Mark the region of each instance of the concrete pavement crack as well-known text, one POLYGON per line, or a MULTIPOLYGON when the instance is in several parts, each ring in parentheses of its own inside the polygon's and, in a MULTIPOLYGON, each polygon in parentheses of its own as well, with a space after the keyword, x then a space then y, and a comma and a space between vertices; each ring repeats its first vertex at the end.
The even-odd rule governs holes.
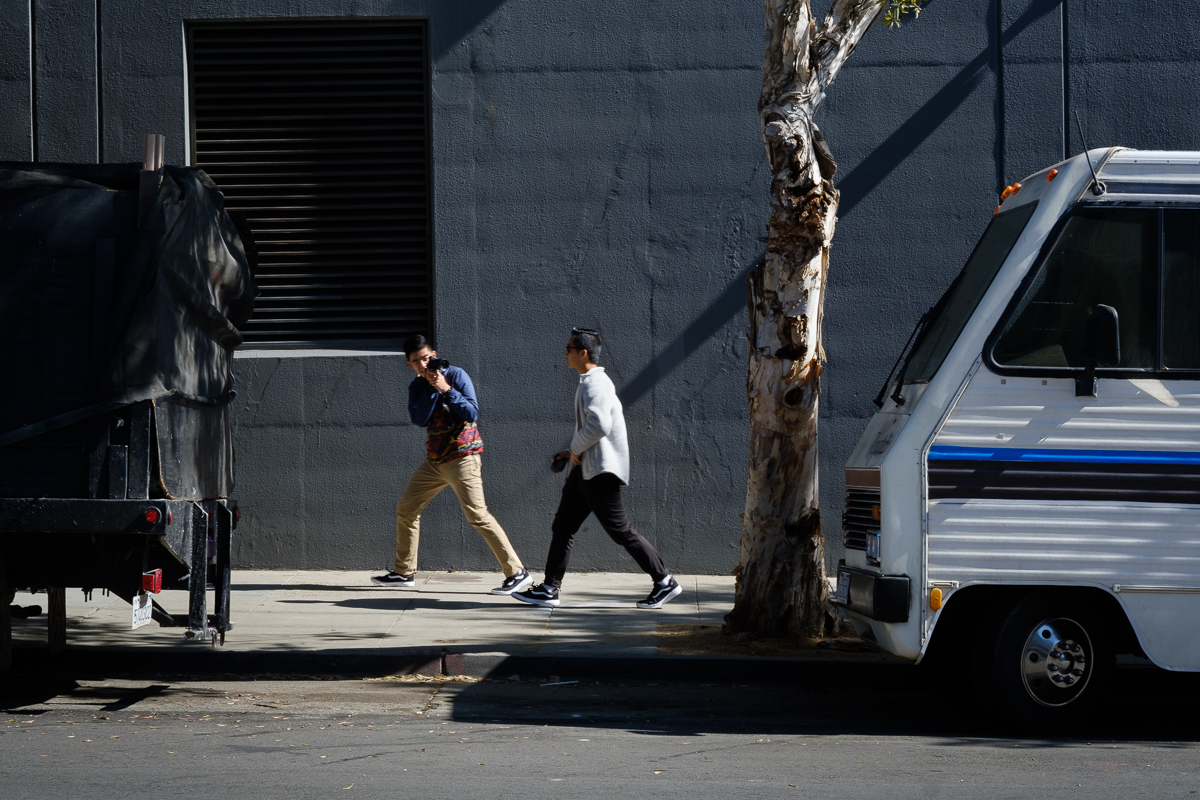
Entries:
POLYGON ((433 690, 421 709, 418 714, 422 716, 428 716, 429 712, 436 705, 441 705, 434 702, 437 698, 441 691, 442 685, 441 683, 435 683, 433 690))
POLYGON ((379 648, 383 643, 388 637, 392 631, 402 618, 405 612, 411 608, 415 599, 410 597, 406 602, 406 605, 402 608, 389 627, 379 639, 374 647, 379 648))

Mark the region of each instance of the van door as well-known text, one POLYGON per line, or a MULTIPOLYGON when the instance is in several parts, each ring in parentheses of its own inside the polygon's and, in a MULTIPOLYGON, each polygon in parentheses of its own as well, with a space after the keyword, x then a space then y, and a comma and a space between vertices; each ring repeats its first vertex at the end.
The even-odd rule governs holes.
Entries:
POLYGON ((967 584, 1029 584, 1099 588, 1115 596, 1126 612, 1149 658, 1170 669, 1200 670, 1200 636, 1194 635, 1200 612, 1200 210, 1083 205, 1063 220, 994 334, 979 369, 933 443, 928 456, 928 579, 932 582, 967 584), (1077 391, 1078 378, 1088 367, 1087 318, 1098 304, 1117 309, 1120 339, 1119 363, 1096 371, 1096 396, 1077 391))

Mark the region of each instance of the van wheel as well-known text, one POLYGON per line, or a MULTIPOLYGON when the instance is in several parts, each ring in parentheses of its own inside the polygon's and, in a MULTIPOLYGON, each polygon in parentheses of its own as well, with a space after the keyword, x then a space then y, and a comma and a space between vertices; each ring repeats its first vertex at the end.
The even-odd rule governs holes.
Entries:
POLYGON ((1025 597, 1001 622, 987 661, 990 683, 1001 710, 1017 722, 1034 725, 1077 718, 1087 713, 1101 693, 1113 667, 1113 657, 1102 620, 1068 597, 1045 592, 1035 592, 1025 597))

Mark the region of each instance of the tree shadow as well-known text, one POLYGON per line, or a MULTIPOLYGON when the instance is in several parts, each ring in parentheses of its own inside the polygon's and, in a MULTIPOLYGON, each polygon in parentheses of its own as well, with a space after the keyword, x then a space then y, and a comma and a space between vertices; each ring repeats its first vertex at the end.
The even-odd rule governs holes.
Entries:
POLYGON ((690 355, 741 311, 746 308, 746 280, 757 264, 743 270, 726 288, 706 310, 656 356, 618 392, 622 404, 627 408, 631 407, 661 380, 673 371, 690 355))
MULTIPOLYGON (((995 56, 997 49, 995 25, 989 23, 989 46, 972 60, 846 175, 835 182, 840 193, 839 217, 844 219, 890 174, 896 169, 960 107, 988 74, 995 70, 995 56)), ((619 393, 623 406, 631 407, 705 342, 746 307, 746 280, 756 265, 743 270, 703 313, 644 367, 619 393)), ((1062 0, 1044 0, 1033 4, 999 36, 1000 46, 1008 43, 1031 25, 1057 8, 1062 0)), ((1004 182, 999 158, 997 164, 997 188, 1004 182)), ((989 4, 989 18, 994 18, 994 5, 989 4)))
MULTIPOLYGON (((968 63, 940 90, 915 112, 841 180, 836 183, 841 195, 837 216, 843 219, 877 186, 942 125, 971 94, 988 73, 996 70, 996 53, 1035 22, 1058 8, 1063 0, 1043 0, 1033 3, 999 35, 999 48, 996 42, 997 34, 994 23, 989 21, 989 46, 968 63)), ((1003 183, 1002 157, 997 157, 997 195, 1003 183)), ((995 0, 991 0, 987 13, 990 20, 995 18, 995 0)))
MULTIPOLYGON (((584 680, 577 684, 543 687, 526 679, 520 683, 504 682, 502 675, 511 665, 500 664, 494 681, 455 687, 452 708, 455 721, 519 724, 571 725, 686 737, 753 732, 762 735, 892 735, 932 737, 938 747, 975 747, 988 742, 1007 747, 1033 744, 1062 748, 1114 741, 1165 741, 1176 747, 1192 747, 1200 738, 1193 721, 1200 705, 1200 676, 1139 667, 1118 669, 1107 699, 1092 717, 1049 729, 1032 730, 1013 725, 988 706, 966 672, 961 676, 967 685, 952 686, 947 675, 908 665, 832 663, 793 663, 772 683, 764 683, 748 666, 740 679, 708 684, 672 680, 669 671, 655 671, 650 682, 629 681, 620 674, 602 682, 584 680)), ((556 673, 561 681, 573 679, 569 671, 556 673)))

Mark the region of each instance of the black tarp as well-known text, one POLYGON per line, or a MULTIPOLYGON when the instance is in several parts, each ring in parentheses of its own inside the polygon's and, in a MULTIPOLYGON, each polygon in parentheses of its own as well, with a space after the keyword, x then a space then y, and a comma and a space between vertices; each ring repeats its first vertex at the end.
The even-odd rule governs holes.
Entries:
POLYGON ((55 165, 0 162, 0 381, 0 496, 84 496, 88 426, 98 416, 139 401, 153 401, 157 446, 152 484, 162 496, 190 499, 226 497, 233 487, 233 458, 228 405, 232 395, 232 351, 243 340, 237 329, 249 318, 257 291, 253 277, 256 255, 246 224, 225 212, 223 194, 201 169, 165 167, 157 194, 139 213, 140 165, 55 165))

